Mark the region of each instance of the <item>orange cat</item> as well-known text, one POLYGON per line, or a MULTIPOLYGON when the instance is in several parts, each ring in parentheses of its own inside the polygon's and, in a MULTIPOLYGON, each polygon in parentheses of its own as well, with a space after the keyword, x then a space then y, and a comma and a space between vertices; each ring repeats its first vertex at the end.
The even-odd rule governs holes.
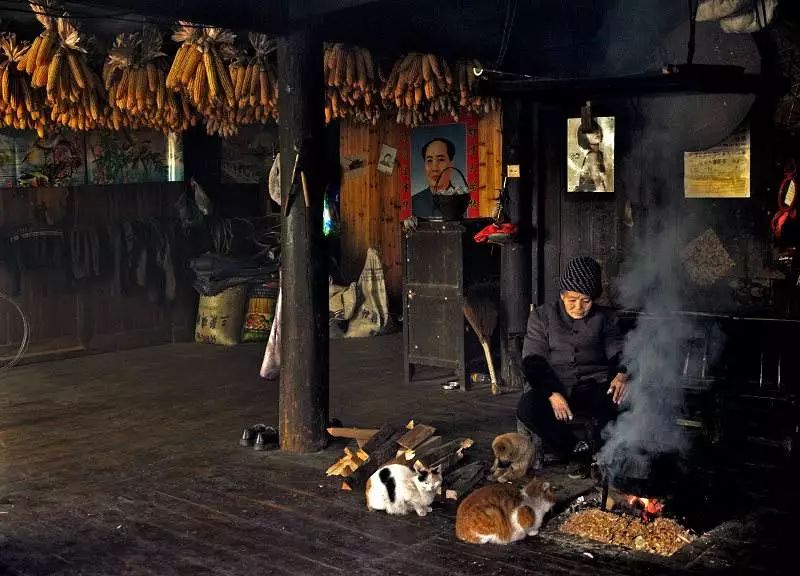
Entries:
POLYGON ((469 543, 482 544, 486 543, 507 544, 523 539, 529 535, 536 535, 547 512, 551 509, 555 502, 549 483, 539 478, 535 478, 520 491, 509 484, 493 484, 478 489, 467 496, 458 507, 456 519, 456 536, 461 540, 469 543))

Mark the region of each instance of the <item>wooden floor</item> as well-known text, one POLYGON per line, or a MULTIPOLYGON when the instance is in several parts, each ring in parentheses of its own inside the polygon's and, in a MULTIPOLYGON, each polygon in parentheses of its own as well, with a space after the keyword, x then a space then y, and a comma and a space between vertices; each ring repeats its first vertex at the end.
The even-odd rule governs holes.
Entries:
MULTIPOLYGON (((237 446, 241 428, 249 422, 276 423, 277 385, 257 378, 262 347, 250 345, 229 349, 187 343, 16 368, 0 377, 0 570, 9 574, 314 574, 514 575, 519 574, 656 574, 686 571, 694 573, 746 568, 748 572, 778 573, 789 553, 782 538, 796 545, 794 533, 784 529, 785 514, 772 511, 722 529, 696 555, 678 563, 654 561, 647 556, 602 549, 552 533, 509 547, 469 546, 456 542, 453 533, 454 506, 439 506, 429 517, 392 517, 365 510, 360 493, 344 492, 322 472, 341 454, 341 445, 307 457, 255 451, 237 446)), ((403 422, 411 418, 435 425, 447 435, 471 435, 485 452, 493 433, 514 429, 515 394, 493 398, 485 391, 443 391, 436 383, 403 385, 399 335, 332 342, 332 415, 348 425, 375 426, 385 421, 403 422)))

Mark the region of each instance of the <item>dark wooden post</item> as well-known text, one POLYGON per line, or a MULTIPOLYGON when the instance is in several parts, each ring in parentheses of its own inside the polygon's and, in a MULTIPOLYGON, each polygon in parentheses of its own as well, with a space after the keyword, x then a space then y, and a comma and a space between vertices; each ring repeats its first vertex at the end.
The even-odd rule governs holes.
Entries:
POLYGON ((518 226, 518 242, 503 244, 501 256, 501 314, 503 331, 502 362, 501 374, 506 387, 510 389, 520 388, 524 385, 521 370, 521 352, 531 300, 531 182, 532 171, 530 103, 512 99, 506 99, 503 106, 503 174, 508 175, 509 166, 519 167, 519 176, 509 176, 506 183, 506 198, 505 211, 510 221, 518 226))
POLYGON ((279 40, 278 57, 280 84, 279 107, 280 118, 281 184, 283 200, 281 289, 282 293, 281 354, 279 408, 279 433, 281 450, 303 454, 325 448, 329 403, 329 378, 327 268, 322 240, 322 217, 325 185, 323 155, 324 132, 323 69, 323 45, 317 30, 310 28, 292 30, 279 40), (305 178, 309 204, 307 208, 300 175, 305 178), (298 151, 300 155, 293 186, 292 178, 298 151))

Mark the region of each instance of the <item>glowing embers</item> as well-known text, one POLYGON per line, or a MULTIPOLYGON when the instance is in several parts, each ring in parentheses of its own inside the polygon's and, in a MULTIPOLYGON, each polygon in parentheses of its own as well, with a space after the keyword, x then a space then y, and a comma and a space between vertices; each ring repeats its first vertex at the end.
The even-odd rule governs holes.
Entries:
POLYGON ((639 515, 644 522, 648 522, 661 515, 664 508, 663 502, 660 499, 639 497, 635 495, 626 495, 623 499, 622 507, 624 511, 634 515, 639 515))

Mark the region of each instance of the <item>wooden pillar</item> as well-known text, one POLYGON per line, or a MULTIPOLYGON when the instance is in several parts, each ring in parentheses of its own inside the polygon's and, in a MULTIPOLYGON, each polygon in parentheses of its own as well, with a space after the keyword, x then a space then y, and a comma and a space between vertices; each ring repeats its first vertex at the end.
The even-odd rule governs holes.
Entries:
POLYGON ((506 387, 511 389, 523 387, 523 381, 520 368, 522 347, 531 301, 531 193, 532 159, 530 141, 532 136, 530 106, 528 102, 509 99, 503 103, 503 151, 504 175, 508 175, 508 166, 519 166, 519 176, 508 177, 506 183, 506 200, 505 211, 510 221, 518 226, 517 242, 502 245, 501 256, 501 316, 503 329, 502 364, 501 374, 506 387))
POLYGON ((279 76, 281 80, 279 96, 282 206, 281 255, 282 266, 281 277, 282 303, 280 392, 279 397, 279 428, 280 446, 283 451, 300 453, 316 451, 325 448, 329 403, 329 373, 327 277, 327 267, 322 239, 322 219, 324 195, 324 157, 323 46, 317 30, 310 28, 292 30, 279 40, 278 49, 279 76), (301 173, 306 181, 308 206, 303 191, 301 173), (299 156, 294 185, 292 179, 298 152, 299 156))

